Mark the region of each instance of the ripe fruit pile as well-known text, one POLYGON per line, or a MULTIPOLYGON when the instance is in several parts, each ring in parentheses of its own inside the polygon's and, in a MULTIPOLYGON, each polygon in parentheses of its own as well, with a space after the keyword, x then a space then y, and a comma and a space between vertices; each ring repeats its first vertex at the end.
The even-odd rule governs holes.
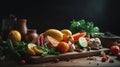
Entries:
POLYGON ((20 46, 22 48, 23 46, 27 46, 24 50, 30 55, 45 55, 45 53, 50 54, 52 51, 52 54, 56 53, 56 51, 59 51, 60 53, 64 53, 68 52, 73 51, 77 48, 81 49, 83 48, 87 48, 89 46, 88 43, 86 36, 87 32, 82 32, 78 31, 77 33, 74 32, 74 35, 72 32, 74 31, 72 31, 69 29, 64 29, 60 30, 56 29, 49 29, 43 32, 38 34, 35 29, 28 29, 27 25, 26 24, 27 20, 26 22, 26 19, 22 19, 18 20, 18 24, 17 22, 18 27, 10 31, 8 37, 13 43, 14 44, 18 44, 20 45, 15 45, 12 47, 16 46, 20 46), (22 41, 23 42, 28 44, 27 45, 23 45, 22 41))
MULTIPOLYGON (((12 45, 10 44, 12 44, 13 50, 17 45, 18 49, 23 50, 28 53, 28 54, 32 56, 39 55, 45 55, 45 53, 50 54, 50 53, 55 54, 56 54, 57 51, 61 53, 65 53, 68 52, 73 51, 77 48, 76 47, 84 48, 88 46, 87 39, 86 41, 85 35, 86 37, 86 32, 81 32, 83 33, 78 32, 73 34, 69 29, 64 29, 60 30, 56 29, 49 29, 47 30, 42 33, 38 34, 38 37, 37 37, 33 40, 30 42, 26 41, 26 38, 27 34, 23 35, 19 30, 13 30, 15 29, 11 30, 10 31, 8 35, 8 38, 13 42, 8 44, 12 45), (27 43, 27 45, 25 44, 22 43, 27 43)), ((0 39, 1 41, 1 36, 0 39)), ((28 37, 27 39, 29 39, 28 37)))
POLYGON ((74 34, 72 34, 72 32, 68 29, 64 29, 60 31, 61 30, 55 29, 49 29, 44 32, 45 33, 40 34, 40 35, 36 43, 36 45, 38 45, 39 46, 45 44, 43 43, 47 43, 47 46, 53 48, 54 48, 61 52, 62 53, 64 53, 69 51, 74 48, 71 47, 74 47, 75 49, 75 43, 78 44, 76 43, 81 43, 79 44, 80 46, 78 47, 84 47, 82 48, 87 47, 87 41, 85 37, 86 36, 86 32, 80 33, 79 32, 74 34), (79 40, 79 37, 81 39, 82 37, 82 40, 79 40))
MULTIPOLYGON (((69 29, 64 29, 60 30, 56 29, 49 29, 45 31, 44 32, 39 34, 34 30, 31 32, 33 33, 35 34, 30 34, 29 33, 30 37, 26 35, 28 35, 28 33, 25 33, 24 35, 18 30, 11 30, 8 35, 8 38, 11 40, 7 43, 8 45, 8 49, 9 47, 12 52, 17 54, 18 55, 20 54, 16 52, 20 51, 19 50, 23 51, 29 55, 32 56, 36 56, 36 55, 40 56, 44 56, 52 54, 52 55, 55 54, 70 52, 74 51, 77 47, 80 51, 80 49, 87 48, 91 49, 95 47, 99 47, 99 46, 101 43, 99 39, 99 38, 94 39, 96 38, 91 39, 86 37, 86 36, 88 32, 79 32, 79 30, 76 34, 74 31, 74 35, 69 29), (17 45, 14 45, 15 44, 17 45)), ((117 46, 112 46, 110 49, 112 54, 116 55, 119 59, 120 57, 120 48, 117 46)), ((101 59, 102 63, 103 62, 107 61, 109 58, 110 57, 106 56, 101 59)), ((21 60, 20 63, 21 64, 25 64, 26 62, 25 60, 21 60)), ((0 35, 0 43, 2 39, 2 38, 0 35)), ((26 31, 26 28, 24 32, 29 32, 27 31, 29 30, 26 31)), ((85 24, 86 28, 88 27, 85 24)), ((29 31, 30 33, 31 31, 30 29, 29 31)), ((94 29, 97 27, 93 28, 94 29)), ((82 22, 84 22, 83 20, 82 22)), ((97 30, 98 32, 98 29, 97 30)))

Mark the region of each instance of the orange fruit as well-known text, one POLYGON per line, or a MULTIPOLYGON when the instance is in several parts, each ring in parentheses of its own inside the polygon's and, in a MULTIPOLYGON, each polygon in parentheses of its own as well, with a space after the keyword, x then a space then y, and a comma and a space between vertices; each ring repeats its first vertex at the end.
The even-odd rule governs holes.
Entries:
POLYGON ((70 47, 69 47, 68 43, 64 42, 59 42, 59 43, 57 47, 58 50, 63 53, 68 52, 70 47))
POLYGON ((15 43, 17 42, 15 41, 21 41, 21 35, 19 31, 15 30, 11 30, 8 35, 8 38, 11 39, 12 42, 15 43))

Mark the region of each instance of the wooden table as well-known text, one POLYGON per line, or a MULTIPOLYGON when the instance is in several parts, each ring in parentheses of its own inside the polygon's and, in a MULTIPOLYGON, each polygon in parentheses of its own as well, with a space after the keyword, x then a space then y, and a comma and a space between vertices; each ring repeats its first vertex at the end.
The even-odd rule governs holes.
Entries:
POLYGON ((109 49, 105 49, 107 48, 99 50, 93 50, 85 52, 79 52, 81 53, 77 52, 70 53, 64 54, 62 54, 58 56, 49 56, 45 58, 41 59, 41 58, 33 59, 35 58, 31 59, 38 62, 40 62, 42 63, 34 63, 30 64, 30 62, 28 65, 28 63, 24 65, 21 65, 17 62, 19 61, 8 60, 10 61, 1 61, 0 63, 0 67, 10 67, 8 66, 15 67, 42 67, 40 66, 45 67, 56 66, 54 67, 63 66, 73 66, 71 67, 75 66, 73 67, 77 66, 81 66, 85 67, 88 66, 95 67, 95 66, 99 67, 104 66, 102 67, 110 66, 115 67, 116 66, 120 66, 120 61, 116 59, 116 56, 108 55, 109 53, 109 49), (109 60, 105 62, 101 62, 101 58, 99 54, 102 50, 104 50, 111 59, 114 59, 114 62, 112 63, 109 62, 109 60), (51 60, 56 58, 61 59, 59 58, 64 58, 65 57, 69 57, 70 59, 71 60, 66 59, 68 60, 63 59, 65 60, 60 60, 59 62, 51 61, 51 60), (89 57, 94 57, 97 59, 95 60, 90 60, 86 59, 89 57), (45 60, 50 62, 45 62, 43 63, 44 59, 45 60), (41 60, 43 61, 41 62, 40 60, 41 60))
POLYGON ((4 61, 0 62, 0 67, 10 67, 8 66, 15 67, 42 67, 40 66, 44 67, 48 67, 55 66, 55 67, 62 66, 73 66, 71 67, 75 66, 73 67, 77 66, 81 66, 84 67, 88 66, 95 67, 95 66, 99 67, 103 66, 102 67, 110 66, 108 67, 112 66, 113 67, 120 66, 120 61, 115 58, 117 57, 113 56, 110 56, 110 58, 114 59, 114 62, 112 63, 109 62, 109 60, 105 62, 101 62, 101 58, 103 57, 97 56, 93 56, 96 57, 96 60, 88 60, 87 57, 80 58, 74 59, 70 59, 69 61, 65 61, 53 62, 42 63, 36 64, 29 64, 21 65, 17 63, 19 62, 14 61, 10 60, 12 61, 4 61))

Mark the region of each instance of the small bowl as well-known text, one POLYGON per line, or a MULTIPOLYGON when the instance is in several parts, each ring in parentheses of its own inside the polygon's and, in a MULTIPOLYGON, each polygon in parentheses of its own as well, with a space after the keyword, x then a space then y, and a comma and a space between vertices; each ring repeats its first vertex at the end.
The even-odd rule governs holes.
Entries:
POLYGON ((100 37, 101 43, 103 46, 104 47, 110 48, 110 46, 117 44, 118 44, 118 42, 120 39, 120 37, 113 37, 103 36, 105 37, 100 37))

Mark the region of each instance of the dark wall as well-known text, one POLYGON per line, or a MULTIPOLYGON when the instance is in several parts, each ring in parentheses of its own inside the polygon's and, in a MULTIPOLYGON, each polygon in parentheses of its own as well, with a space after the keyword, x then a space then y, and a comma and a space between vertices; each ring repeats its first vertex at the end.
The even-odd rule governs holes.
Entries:
POLYGON ((76 20, 85 19, 87 21, 92 21, 94 22, 96 26, 100 27, 100 30, 103 32, 109 31, 115 34, 119 35, 120 33, 119 25, 120 13, 119 6, 120 1, 118 0, 58 0, 40 0, 39 2, 35 1, 19 1, 15 0, 17 1, 1 1, 0 4, 0 19, 4 17, 6 17, 10 14, 13 14, 19 18, 27 18, 28 20, 28 28, 33 28, 37 29, 38 32, 42 32, 49 28, 56 28, 58 29, 69 28, 70 22, 71 21, 74 19, 76 20))

